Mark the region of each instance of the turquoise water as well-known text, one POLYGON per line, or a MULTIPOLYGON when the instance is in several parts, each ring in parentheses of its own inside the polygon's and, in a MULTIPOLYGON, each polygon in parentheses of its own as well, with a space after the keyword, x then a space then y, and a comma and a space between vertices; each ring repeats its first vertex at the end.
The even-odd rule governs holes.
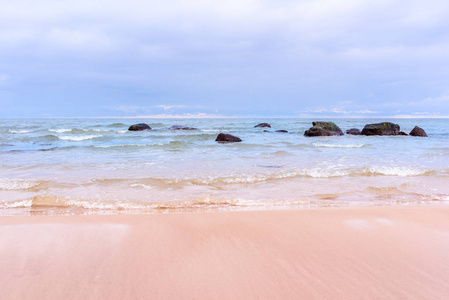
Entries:
POLYGON ((410 205, 445 204, 449 199, 449 119, 327 119, 323 121, 333 121, 344 131, 351 128, 362 129, 365 124, 387 121, 399 124, 402 131, 409 132, 416 124, 427 132, 428 138, 405 136, 373 136, 303 137, 304 133, 316 119, 221 119, 0 119, 0 206, 5 213, 39 210, 51 213, 59 211, 95 212, 164 211, 191 209, 261 209, 303 207, 318 207, 354 205, 410 205), (222 144, 214 141, 219 132, 234 134, 242 139, 242 143, 222 144), (132 132, 127 130, 130 125, 143 122, 154 128, 150 131, 132 132), (191 131, 168 130, 173 124, 199 128, 191 131), (268 122, 273 128, 253 128, 257 123, 268 122), (281 128, 289 133, 277 133, 281 128))

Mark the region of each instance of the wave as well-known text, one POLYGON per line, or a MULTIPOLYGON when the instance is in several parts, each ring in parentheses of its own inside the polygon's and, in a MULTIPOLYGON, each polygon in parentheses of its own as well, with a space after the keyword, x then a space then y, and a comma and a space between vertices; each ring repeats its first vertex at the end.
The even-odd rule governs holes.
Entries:
POLYGON ((350 200, 353 196, 348 198, 347 193, 337 194, 318 194, 311 196, 306 199, 285 200, 275 199, 262 199, 254 200, 239 198, 220 198, 209 195, 204 195, 185 200, 180 200, 161 202, 123 201, 117 201, 94 199, 77 199, 66 197, 62 197, 55 195, 40 195, 27 199, 5 202, 0 202, 0 209, 29 209, 31 213, 34 212, 41 214, 77 214, 102 213, 113 214, 119 212, 134 213, 183 212, 187 212, 231 210, 246 210, 306 208, 318 208, 352 206, 372 206, 425 205, 446 204, 449 200, 449 195, 430 195, 412 194, 397 192, 392 189, 393 194, 402 194, 395 197, 389 197, 389 195, 371 198, 371 201, 358 201, 350 200))
POLYGON ((377 174, 391 176, 412 176, 427 175, 431 175, 435 174, 435 171, 422 169, 416 169, 405 167, 390 167, 378 166, 374 166, 372 167, 366 168, 364 169, 364 173, 369 174, 377 174))
POLYGON ((61 140, 74 141, 81 141, 103 137, 103 135, 89 135, 85 136, 63 136, 57 137, 61 140))
POLYGON ((60 133, 67 133, 80 134, 89 133, 108 132, 114 132, 110 130, 98 129, 84 129, 74 128, 70 129, 66 128, 61 128, 63 129, 48 129, 49 132, 60 133))
POLYGON ((130 126, 123 123, 111 123, 113 124, 109 124, 105 127, 117 128, 122 127, 128 127, 130 126))
POLYGON ((63 133, 70 132, 73 130, 71 129, 48 129, 49 132, 59 133, 63 133))
POLYGON ((16 134, 21 134, 30 133, 33 131, 25 130, 8 130, 9 133, 16 134))
POLYGON ((55 135, 51 134, 49 135, 47 135, 39 137, 39 140, 42 140, 52 142, 50 141, 55 141, 59 140, 59 137, 55 135))
POLYGON ((234 174, 226 176, 212 176, 196 178, 161 178, 153 177, 143 178, 136 180, 116 178, 114 179, 94 179, 95 184, 103 184, 108 185, 113 184, 130 182, 130 186, 137 187, 143 187, 143 185, 150 187, 181 187, 187 185, 209 185, 213 186, 217 185, 240 184, 253 184, 276 180, 290 179, 306 177, 315 178, 329 178, 351 176, 397 176, 401 177, 408 176, 427 176, 435 174, 435 171, 401 168, 371 168, 349 169, 327 169, 315 168, 299 170, 288 170, 284 171, 285 167, 277 165, 258 165, 258 167, 268 170, 272 170, 272 172, 264 172, 264 174, 234 174))
POLYGON ((25 179, 16 179, 2 178, 4 179, 0 179, 0 190, 27 190, 32 189, 40 185, 42 183, 38 181, 29 180, 25 179))
MULTIPOLYGON (((265 200, 247 200, 238 198, 234 199, 218 198, 207 195, 191 198, 193 199, 183 200, 163 202, 122 201, 117 201, 93 199, 76 199, 54 195, 39 195, 28 199, 5 202, 0 202, 0 209, 15 208, 43 209, 50 208, 56 208, 67 209, 72 208, 94 210, 106 210, 121 211, 125 210, 132 211, 150 211, 183 210, 202 209, 206 208, 213 209, 231 207, 264 207, 280 205, 275 201, 269 201, 269 203, 265 200)), ((55 211, 49 211, 51 214, 55 211)))
POLYGON ((312 145, 316 147, 329 148, 361 148, 367 146, 364 144, 356 144, 358 145, 350 144, 334 144, 316 143, 312 143, 312 145))

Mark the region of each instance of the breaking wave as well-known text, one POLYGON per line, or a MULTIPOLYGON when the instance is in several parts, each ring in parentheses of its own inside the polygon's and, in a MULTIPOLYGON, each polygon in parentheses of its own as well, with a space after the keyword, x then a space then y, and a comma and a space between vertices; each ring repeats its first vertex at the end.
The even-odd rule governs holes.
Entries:
POLYGON ((59 138, 60 140, 73 141, 82 141, 87 140, 99 138, 104 136, 100 135, 88 135, 86 136, 60 136, 59 138))
POLYGON ((31 189, 40 185, 41 183, 42 182, 23 179, 15 179, 3 178, 5 179, 0 179, 0 190, 26 190, 31 189))
POLYGON ((16 134, 21 134, 30 133, 33 131, 25 130, 9 130, 9 133, 16 134))

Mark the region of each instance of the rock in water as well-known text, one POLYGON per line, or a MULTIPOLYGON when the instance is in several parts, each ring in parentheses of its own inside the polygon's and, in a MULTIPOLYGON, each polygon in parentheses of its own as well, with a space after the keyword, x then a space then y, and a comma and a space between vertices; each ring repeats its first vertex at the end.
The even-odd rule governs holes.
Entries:
POLYGON ((174 125, 170 127, 169 130, 197 130, 197 128, 195 128, 179 125, 174 125))
POLYGON ((398 135, 407 136, 408 136, 408 134, 402 131, 401 130, 398 134, 398 135))
POLYGON ((360 135, 361 133, 361 131, 359 129, 355 128, 350 128, 352 129, 346 130, 346 134, 355 135, 360 135))
POLYGON ((342 131, 335 123, 331 122, 312 122, 313 127, 312 127, 308 130, 305 131, 304 135, 309 137, 318 136, 340 136, 345 134, 342 131))
POLYGON ((239 138, 235 136, 228 134, 220 133, 217 137, 215 141, 220 142, 240 142, 243 141, 239 138))
POLYGON ((428 137, 428 136, 425 131, 421 128, 417 126, 415 126, 410 133, 411 136, 428 137))
POLYGON ((136 131, 151 130, 151 127, 148 125, 144 123, 138 123, 140 124, 131 125, 128 130, 131 131, 136 131))
POLYGON ((260 124, 253 126, 256 127, 267 127, 271 128, 271 125, 267 123, 260 123, 260 124))
POLYGON ((400 130, 400 125, 389 122, 381 122, 383 123, 368 124, 364 127, 361 133, 363 135, 371 136, 372 135, 387 135, 385 136, 394 135, 398 135, 400 130))
POLYGON ((288 133, 288 131, 286 130, 277 130, 274 132, 284 133, 288 133))

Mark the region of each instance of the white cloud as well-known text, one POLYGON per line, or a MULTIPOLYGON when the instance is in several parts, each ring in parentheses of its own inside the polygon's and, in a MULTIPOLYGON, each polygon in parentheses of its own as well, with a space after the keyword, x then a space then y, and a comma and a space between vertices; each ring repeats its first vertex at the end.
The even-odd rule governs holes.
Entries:
POLYGON ((161 108, 165 111, 175 108, 184 108, 187 106, 183 105, 156 105, 157 108, 161 108))
POLYGON ((196 0, 187 1, 175 0, 160 1, 152 0, 47 0, 43 3, 16 0, 2 1, 0 13, 0 67, 13 78, 16 89, 10 91, 19 102, 31 95, 55 95, 62 92, 86 99, 96 96, 105 99, 111 98, 110 103, 124 103, 132 97, 133 105, 119 105, 112 109, 127 114, 146 114, 197 110, 198 105, 213 102, 210 106, 220 107, 230 115, 243 106, 248 110, 242 112, 289 114, 307 106, 309 98, 319 101, 321 107, 312 107, 308 113, 338 115, 393 114, 399 106, 404 113, 428 111, 423 105, 433 105, 435 110, 449 111, 448 103, 438 97, 425 99, 425 95, 436 95, 449 86, 448 56, 449 8, 447 0, 377 0, 240 0, 218 1, 196 0), (180 105, 160 104, 164 98, 169 103, 188 103, 188 108, 180 105), (235 110, 223 108, 222 103, 235 110))
POLYGON ((308 113, 316 115, 325 114, 332 114, 349 115, 347 116, 356 115, 376 114, 380 112, 378 111, 373 111, 368 109, 358 110, 345 110, 341 108, 333 108, 329 109, 325 108, 322 108, 318 109, 309 109, 303 112, 304 113, 308 113))
POLYGON ((185 113, 183 114, 162 114, 146 115, 142 115, 123 117, 124 118, 232 118, 236 116, 226 116, 218 114, 198 113, 185 113))

